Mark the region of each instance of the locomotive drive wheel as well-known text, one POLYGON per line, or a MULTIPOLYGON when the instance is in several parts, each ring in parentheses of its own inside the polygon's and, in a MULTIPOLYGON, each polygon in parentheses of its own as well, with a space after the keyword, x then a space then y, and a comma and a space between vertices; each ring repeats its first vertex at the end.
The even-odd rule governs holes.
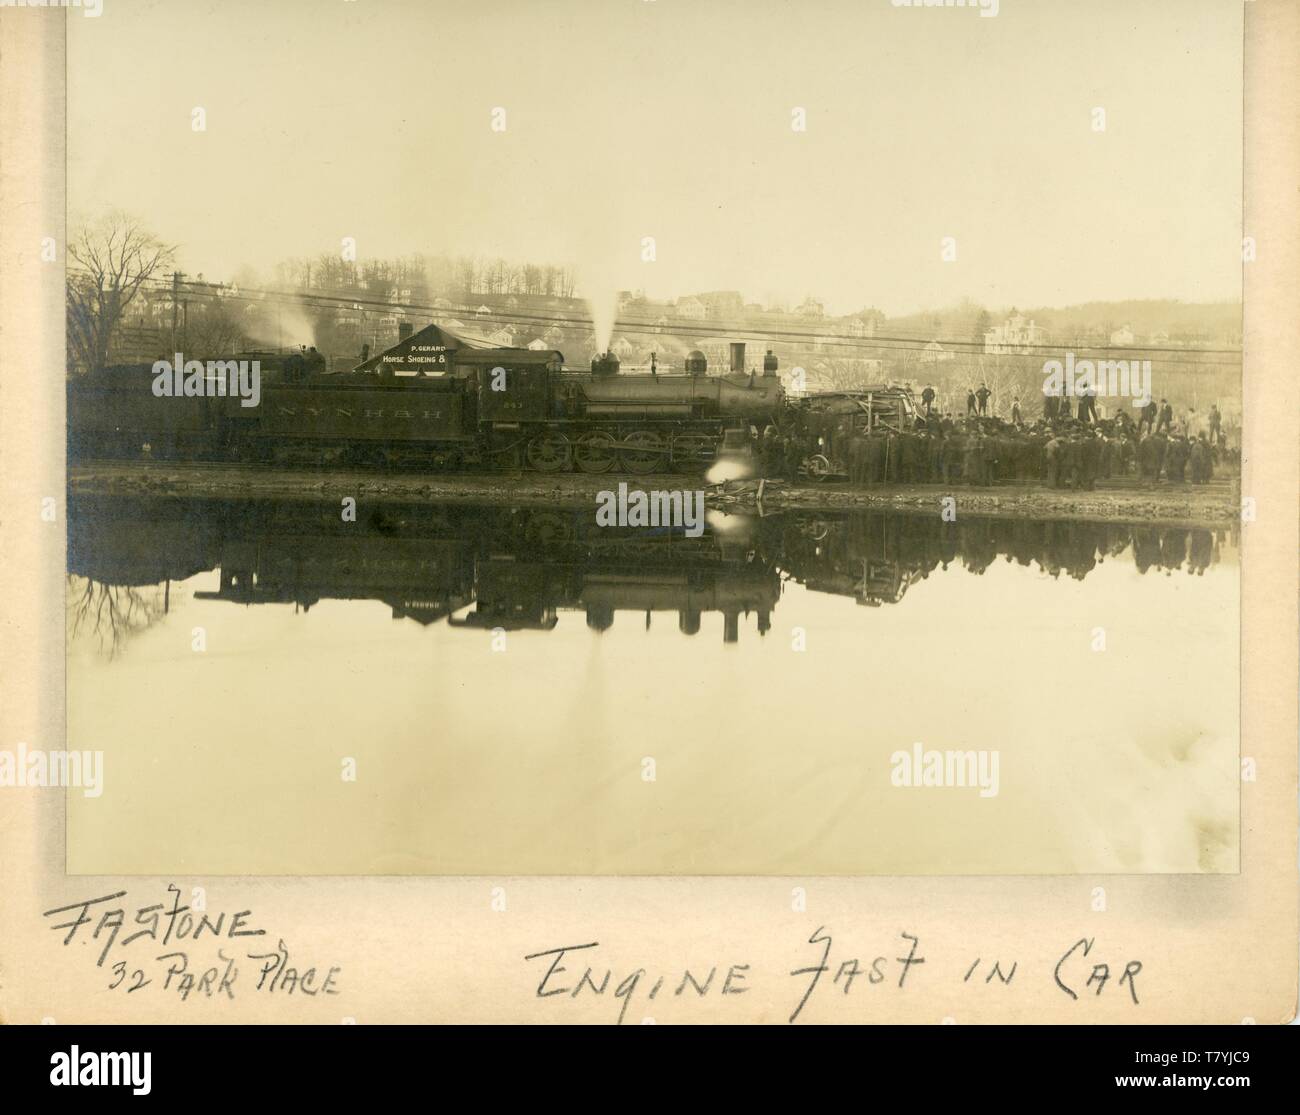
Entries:
POLYGON ((649 474, 660 468, 664 459, 664 438, 652 431, 642 430, 632 432, 625 437, 620 453, 622 464, 627 471, 637 474, 649 474))
POLYGON ((566 517, 558 513, 550 512, 535 512, 528 517, 524 533, 529 541, 540 543, 552 543, 568 541, 571 534, 570 524, 566 517))
POLYGON ((675 437, 672 442, 671 456, 673 464, 678 467, 703 467, 711 463, 715 456, 715 438, 705 434, 686 434, 675 437))
POLYGON ((808 477, 818 482, 826 480, 833 470, 828 459, 819 453, 809 458, 806 463, 806 469, 808 477))
POLYGON ((579 438, 574 449, 575 462, 579 470, 586 473, 603 473, 609 471, 617 463, 618 457, 615 440, 610 434, 603 432, 594 432, 586 434, 579 438))
POLYGON ((571 453, 571 446, 568 438, 561 434, 553 432, 539 435, 531 440, 527 448, 526 456, 529 466, 540 472, 558 472, 569 464, 571 453))

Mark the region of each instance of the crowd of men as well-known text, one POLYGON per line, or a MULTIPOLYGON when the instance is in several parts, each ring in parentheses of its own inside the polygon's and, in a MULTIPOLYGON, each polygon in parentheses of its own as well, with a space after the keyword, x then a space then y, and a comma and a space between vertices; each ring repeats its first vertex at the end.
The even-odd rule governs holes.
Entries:
POLYGON ((987 386, 970 390, 967 414, 960 418, 934 410, 932 388, 922 393, 922 410, 911 427, 861 432, 856 416, 841 416, 830 427, 781 433, 773 426, 764 431, 756 448, 763 474, 794 479, 814 473, 809 463, 820 455, 831 473, 844 473, 857 485, 934 483, 985 486, 1011 482, 1038 483, 1057 489, 1093 489, 1099 480, 1135 474, 1143 484, 1206 484, 1229 455, 1217 405, 1200 421, 1192 410, 1178 419, 1168 401, 1152 402, 1137 411, 1137 421, 1122 407, 1113 417, 1098 419, 1094 398, 1046 397, 1042 417, 1026 425, 1018 398, 1012 404, 1010 420, 987 414, 987 386))

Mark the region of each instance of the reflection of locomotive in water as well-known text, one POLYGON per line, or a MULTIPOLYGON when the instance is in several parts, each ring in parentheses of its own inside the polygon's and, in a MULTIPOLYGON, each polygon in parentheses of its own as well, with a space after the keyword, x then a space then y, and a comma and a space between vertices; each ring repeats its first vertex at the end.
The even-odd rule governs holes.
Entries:
POLYGON ((676 612, 679 631, 696 635, 706 612, 722 613, 724 641, 737 641, 741 617, 755 613, 759 632, 765 634, 781 591, 778 573, 753 557, 753 538, 743 522, 725 534, 707 530, 695 539, 678 530, 597 527, 590 511, 433 505, 380 505, 357 523, 342 523, 335 508, 313 503, 212 504, 195 517, 196 505, 185 501, 79 498, 70 511, 69 570, 76 574, 111 584, 157 583, 220 567, 219 587, 194 596, 248 604, 292 604, 306 611, 322 600, 377 600, 389 605, 393 616, 429 625, 444 618, 456 628, 551 630, 564 610, 584 611, 588 627, 601 632, 613 625, 617 611, 632 611, 650 623, 652 613, 676 612))
POLYGON ((644 615, 647 629, 655 612, 675 612, 682 634, 697 635, 705 612, 722 613, 724 642, 737 642, 741 617, 755 612, 758 634, 766 634, 781 590, 777 571, 752 556, 756 524, 734 521, 727 534, 708 531, 695 539, 676 529, 597 528, 590 513, 522 512, 524 545, 504 545, 504 538, 481 554, 477 566, 475 610, 450 621, 454 626, 512 630, 553 628, 560 609, 584 610, 588 627, 601 632, 613 626, 618 610, 644 615))
POLYGON ((69 451, 71 459, 122 456, 183 457, 323 464, 411 465, 426 468, 484 467, 601 473, 613 470, 642 474, 668 469, 702 469, 727 447, 748 448, 750 427, 779 421, 784 398, 774 355, 767 353, 762 373, 745 371, 744 343, 733 344, 730 371, 711 375, 703 354, 691 353, 681 374, 623 374, 611 353, 594 358, 590 371, 564 369, 559 351, 475 348, 435 325, 404 339, 397 347, 345 374, 324 374, 323 361, 310 354, 264 360, 259 405, 250 408, 228 394, 217 362, 193 362, 181 397, 156 397, 151 367, 113 368, 71 381, 68 392, 69 451))
POLYGON ((623 610, 651 622, 654 613, 675 612, 680 632, 696 635, 707 612, 722 613, 724 641, 736 642, 742 617, 754 613, 759 634, 766 633, 786 579, 815 592, 849 597, 868 607, 899 602, 915 583, 954 564, 979 575, 1000 559, 1082 580, 1102 561, 1130 551, 1137 570, 1199 575, 1220 560, 1221 546, 1235 552, 1235 537, 1203 529, 1062 521, 1002 520, 968 517, 961 523, 943 523, 937 516, 886 512, 729 518, 694 539, 680 531, 598 527, 590 511, 442 505, 375 504, 355 523, 345 523, 329 502, 208 502, 170 498, 74 496, 69 510, 68 571, 111 591, 158 585, 165 612, 171 583, 220 568, 219 588, 195 596, 247 604, 280 603, 307 610, 323 600, 378 600, 389 607, 394 618, 484 630, 552 630, 565 610, 583 611, 589 628, 603 632, 623 610))

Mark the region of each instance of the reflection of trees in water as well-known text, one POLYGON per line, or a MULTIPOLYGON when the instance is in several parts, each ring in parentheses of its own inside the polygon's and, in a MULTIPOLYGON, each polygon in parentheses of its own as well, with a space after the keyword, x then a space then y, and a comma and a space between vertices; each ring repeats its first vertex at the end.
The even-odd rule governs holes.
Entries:
POLYGON ((70 574, 67 579, 67 620, 70 639, 84 636, 94 638, 100 651, 106 651, 110 658, 116 656, 132 636, 149 628, 166 614, 169 601, 168 585, 141 586, 111 585, 70 574))
POLYGON ((783 575, 815 591, 847 597, 864 606, 896 605, 920 579, 958 567, 978 576, 1002 563, 1082 581, 1109 560, 1145 572, 1200 574, 1236 548, 1237 530, 1081 521, 964 517, 947 523, 936 513, 819 511, 730 518, 726 531, 708 527, 699 538, 661 530, 599 527, 590 509, 406 504, 381 505, 360 522, 342 524, 333 504, 299 501, 191 505, 156 499, 82 501, 69 518, 68 614, 72 634, 97 639, 100 653, 112 658, 132 636, 159 621, 169 608, 168 584, 220 566, 220 588, 196 598, 309 607, 324 599, 383 601, 399 617, 428 625, 474 604, 476 611, 448 623, 457 627, 554 628, 558 609, 584 609, 594 630, 608 629, 617 612, 677 611, 682 632, 694 633, 706 611, 723 612, 730 640, 737 616, 757 612, 760 632, 778 603, 783 575))
POLYGON ((1081 581, 1108 559, 1122 558, 1129 550, 1138 573, 1183 571, 1198 576, 1220 560, 1220 546, 1228 532, 1209 529, 1084 522, 980 519, 948 524, 933 516, 866 513, 832 521, 818 517, 796 517, 767 552, 780 555, 780 565, 796 579, 818 590, 856 596, 862 604, 897 602, 910 584, 955 565, 980 576, 1000 559, 1059 578, 1063 575, 1081 581))

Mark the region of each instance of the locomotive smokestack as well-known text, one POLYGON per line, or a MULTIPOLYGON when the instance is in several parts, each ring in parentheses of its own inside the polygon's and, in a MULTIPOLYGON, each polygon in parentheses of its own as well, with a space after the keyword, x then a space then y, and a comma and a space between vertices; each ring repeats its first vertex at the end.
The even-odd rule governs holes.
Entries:
POLYGON ((593 358, 591 366, 593 374, 603 376, 612 376, 618 374, 620 367, 620 360, 611 352, 598 354, 593 358))
POLYGON ((697 376, 707 374, 707 362, 706 358, 702 352, 698 350, 692 350, 687 356, 685 362, 685 369, 687 374, 697 376))
POLYGON ((732 374, 739 375, 743 375, 745 371, 745 354, 746 346, 744 342, 732 342, 730 345, 730 370, 732 374))
POLYGON ((769 349, 766 353, 763 363, 764 377, 776 377, 778 368, 778 358, 774 355, 773 351, 769 349))

